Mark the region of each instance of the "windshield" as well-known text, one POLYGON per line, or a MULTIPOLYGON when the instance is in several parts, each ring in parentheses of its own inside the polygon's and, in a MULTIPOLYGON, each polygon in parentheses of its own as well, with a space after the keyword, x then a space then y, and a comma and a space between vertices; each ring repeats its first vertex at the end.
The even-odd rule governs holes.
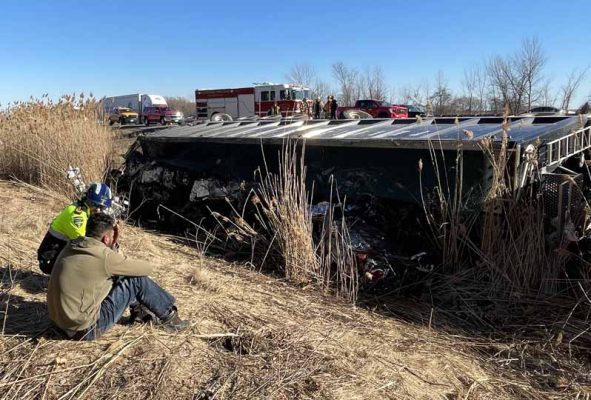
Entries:
POLYGON ((390 103, 386 101, 382 101, 381 104, 381 106, 386 107, 390 107, 391 105, 390 103))
POLYGON ((305 98, 308 99, 309 97, 309 90, 299 90, 293 89, 295 90, 292 90, 293 95, 292 96, 293 99, 302 100, 305 98))

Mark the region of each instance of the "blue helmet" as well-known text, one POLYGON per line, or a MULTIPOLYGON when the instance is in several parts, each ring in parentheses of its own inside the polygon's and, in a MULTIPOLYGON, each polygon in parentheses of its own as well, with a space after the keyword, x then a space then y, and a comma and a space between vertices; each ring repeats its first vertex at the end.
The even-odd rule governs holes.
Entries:
POLYGON ((103 183, 95 182, 90 184, 87 190, 86 195, 86 201, 90 205, 101 208, 110 208, 112 204, 112 194, 109 186, 103 183))

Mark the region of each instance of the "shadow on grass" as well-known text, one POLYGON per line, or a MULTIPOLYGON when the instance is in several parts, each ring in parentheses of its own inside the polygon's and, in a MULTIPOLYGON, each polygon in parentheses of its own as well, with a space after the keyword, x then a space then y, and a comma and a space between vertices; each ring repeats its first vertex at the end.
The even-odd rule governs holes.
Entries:
POLYGON ((1 315, 2 331, 4 335, 17 335, 32 338, 44 337, 48 338, 56 338, 49 328, 52 325, 48 315, 47 304, 43 301, 27 300, 21 296, 2 293, 0 300, 4 304, 0 309, 1 315))
POLYGON ((0 334, 5 335, 15 335, 30 338, 44 337, 48 339, 55 339, 59 337, 51 328, 52 324, 49 318, 46 300, 28 299, 11 291, 17 285, 27 293, 32 294, 41 294, 46 293, 49 276, 32 271, 22 271, 14 269, 9 265, 5 265, 0 268, 0 334))

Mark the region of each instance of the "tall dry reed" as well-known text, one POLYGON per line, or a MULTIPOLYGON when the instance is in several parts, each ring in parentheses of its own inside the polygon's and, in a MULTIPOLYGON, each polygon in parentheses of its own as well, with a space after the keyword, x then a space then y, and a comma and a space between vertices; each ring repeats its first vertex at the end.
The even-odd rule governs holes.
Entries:
MULTIPOLYGON (((461 146, 457 149, 455 163, 452 167, 456 172, 452 183, 446 174, 450 166, 445 164, 443 152, 431 145, 431 158, 437 181, 435 195, 428 198, 423 195, 423 203, 427 221, 435 241, 439 247, 447 273, 465 275, 467 270, 472 272, 474 282, 486 282, 489 295, 513 298, 525 295, 540 295, 549 296, 557 294, 560 289, 556 283, 565 278, 565 263, 569 256, 563 236, 549 246, 542 190, 541 185, 532 185, 526 190, 519 191, 512 186, 511 172, 509 166, 513 161, 508 142, 509 123, 506 115, 502 125, 501 140, 497 144, 487 137, 478 143, 488 166, 488 180, 483 192, 465 192, 463 184, 463 151, 461 146), (482 204, 476 211, 466 206, 472 200, 475 195, 482 204)), ((423 165, 420 161, 419 168, 421 178, 423 165)), ((465 130, 464 135, 470 137, 471 132, 465 130)), ((534 167, 534 174, 539 176, 539 171, 534 167)))
POLYGON ((270 173, 266 165, 263 173, 259 172, 259 197, 264 205, 263 210, 269 229, 273 233, 280 248, 283 259, 286 278, 299 283, 307 283, 316 277, 320 275, 320 264, 314 250, 312 218, 306 186, 306 168, 303 162, 304 154, 304 148, 300 159, 297 149, 297 143, 288 140, 280 153, 279 170, 277 174, 270 173))
POLYGON ((264 266, 281 271, 288 280, 295 283, 316 285, 325 291, 351 302, 356 302, 359 286, 357 266, 344 214, 336 218, 335 209, 345 210, 344 201, 339 197, 335 182, 331 180, 331 194, 326 213, 318 221, 314 221, 311 202, 311 191, 306 185, 305 144, 296 140, 286 140, 279 153, 279 162, 277 172, 272 172, 266 164, 255 172, 257 182, 250 195, 251 212, 247 215, 245 206, 242 213, 232 207, 232 218, 216 212, 211 213, 222 229, 218 232, 232 243, 242 247, 249 242, 251 249, 251 263, 260 268, 264 266))
POLYGON ((91 96, 86 98, 83 94, 76 96, 65 96, 54 102, 47 97, 11 104, 0 119, 0 173, 3 178, 14 178, 59 192, 66 195, 71 195, 71 186, 65 177, 68 166, 80 167, 86 181, 101 180, 110 166, 114 140, 114 136, 111 130, 102 124, 102 111, 99 102, 91 96))

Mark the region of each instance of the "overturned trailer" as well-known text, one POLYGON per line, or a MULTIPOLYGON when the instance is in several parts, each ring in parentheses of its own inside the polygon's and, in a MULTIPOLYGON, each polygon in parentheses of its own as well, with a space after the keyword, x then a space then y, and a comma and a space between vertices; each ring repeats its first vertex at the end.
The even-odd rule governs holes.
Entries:
MULTIPOLYGON (((237 188, 235 184, 252 181, 254 170, 265 165, 272 169, 277 165, 277 154, 284 140, 290 138, 305 139, 308 177, 318 183, 314 186, 321 196, 324 187, 321 183, 333 174, 342 193, 351 196, 366 194, 403 201, 420 201, 420 191, 417 164, 420 159, 427 166, 437 157, 437 167, 447 171, 455 169, 455 153, 461 148, 464 159, 464 186, 485 191, 491 174, 490 159, 482 152, 481 141, 486 138, 491 139, 493 148, 500 148, 504 119, 499 117, 461 117, 456 118, 435 118, 418 121, 414 119, 319 120, 305 121, 297 120, 210 122, 189 126, 171 128, 138 138, 142 156, 129 160, 127 175, 135 179, 142 201, 149 201, 151 190, 140 189, 159 185, 169 189, 184 189, 185 196, 175 196, 169 200, 173 206, 184 206, 191 201, 214 198, 237 188), (208 185, 215 181, 216 185, 208 192, 208 185)), ((508 166, 515 189, 525 183, 526 163, 534 158, 543 173, 551 173, 572 156, 581 156, 590 146, 590 131, 586 115, 549 117, 509 117, 505 125, 508 136, 509 162, 508 166)), ((425 168, 422 184, 424 188, 434 186, 436 170, 425 168)))
MULTIPOLYGON (((242 210, 249 190, 255 183, 254 171, 260 168, 277 169, 281 147, 286 139, 305 139, 305 160, 308 181, 313 189, 312 203, 324 202, 330 195, 330 180, 334 178, 341 196, 357 209, 360 230, 374 230, 372 235, 363 234, 359 241, 370 247, 386 247, 409 236, 404 231, 417 224, 415 219, 402 204, 420 206, 435 186, 455 187, 457 157, 461 149, 463 190, 470 193, 475 205, 487 194, 493 174, 490 155, 482 150, 482 142, 485 138, 492 152, 500 151, 504 133, 507 152, 507 179, 514 190, 531 183, 533 174, 536 181, 547 181, 548 203, 552 208, 549 214, 562 215, 558 210, 567 208, 575 195, 572 189, 573 182, 582 181, 582 175, 573 170, 585 165, 584 154, 591 146, 591 128, 585 115, 572 116, 516 117, 473 117, 414 119, 314 120, 249 120, 225 122, 204 122, 196 125, 170 128, 139 138, 135 151, 129 153, 126 174, 131 190, 131 209, 154 219, 159 204, 175 213, 157 217, 170 221, 176 215, 197 222, 207 217, 211 209, 222 208, 230 201, 236 209, 242 210), (373 244, 368 237, 379 238, 373 244)), ((409 252, 421 251, 420 241, 412 240, 407 243, 409 252)))

